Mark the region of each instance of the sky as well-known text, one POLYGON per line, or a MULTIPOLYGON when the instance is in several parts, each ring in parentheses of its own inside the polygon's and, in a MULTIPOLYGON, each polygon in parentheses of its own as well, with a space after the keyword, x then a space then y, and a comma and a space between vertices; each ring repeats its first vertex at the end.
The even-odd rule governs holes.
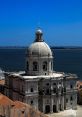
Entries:
POLYGON ((39 26, 42 29, 43 33, 43 38, 45 41, 47 43, 52 46, 82 46, 82 0, 0 0, 0 46, 27 46, 33 42, 35 38, 35 33, 39 26))

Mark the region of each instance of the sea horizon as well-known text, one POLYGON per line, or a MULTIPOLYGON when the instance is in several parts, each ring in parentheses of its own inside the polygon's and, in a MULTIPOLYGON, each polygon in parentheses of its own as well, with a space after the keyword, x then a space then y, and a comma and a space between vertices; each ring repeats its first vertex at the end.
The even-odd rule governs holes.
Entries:
MULTIPOLYGON (((82 59, 82 48, 76 48, 78 49, 74 48, 70 49, 71 48, 63 48, 51 47, 53 54, 54 60, 53 58, 54 63, 53 68, 54 66, 54 71, 56 71, 68 73, 77 74, 78 77, 81 81, 82 79, 82 61, 81 63, 82 59)), ((24 71, 25 69, 25 64, 26 58, 25 60, 26 56, 26 51, 28 47, 22 47, 24 48, 16 47, 9 47, 5 48, 3 47, 1 48, 0 49, 0 68, 5 71, 24 71)))
MULTIPOLYGON (((82 49, 82 46, 50 46, 51 49, 82 49)), ((21 46, 17 45, 19 46, 13 45, 15 46, 0 46, 0 50, 2 47, 2 49, 7 48, 11 49, 12 48, 17 48, 15 49, 19 48, 18 49, 22 48, 26 48, 30 46, 21 46)))

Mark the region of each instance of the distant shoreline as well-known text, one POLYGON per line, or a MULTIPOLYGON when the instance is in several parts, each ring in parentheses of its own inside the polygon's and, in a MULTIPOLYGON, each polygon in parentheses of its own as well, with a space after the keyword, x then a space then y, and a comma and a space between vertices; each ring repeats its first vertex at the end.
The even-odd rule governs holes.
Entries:
POLYGON ((68 46, 67 47, 65 46, 66 47, 63 46, 61 47, 51 47, 51 49, 67 49, 65 50, 74 49, 82 49, 82 47, 74 47, 70 46, 72 47, 68 46))
MULTIPOLYGON (((51 46, 51 49, 62 49, 66 50, 64 49, 68 50, 73 49, 74 50, 78 50, 76 49, 82 50, 82 47, 69 46, 51 46)), ((0 49, 25 49, 29 47, 23 46, 0 46, 0 49)))

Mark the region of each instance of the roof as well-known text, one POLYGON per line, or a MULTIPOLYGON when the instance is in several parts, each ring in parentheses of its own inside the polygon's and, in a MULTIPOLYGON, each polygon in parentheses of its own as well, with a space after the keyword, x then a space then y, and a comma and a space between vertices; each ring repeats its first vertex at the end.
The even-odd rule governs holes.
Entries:
POLYGON ((6 96, 4 96, 4 95, 0 93, 0 105, 5 106, 9 105, 13 105, 15 103, 13 101, 6 96))
POLYGON ((50 77, 53 81, 54 79, 57 80, 55 79, 59 80, 65 78, 67 79, 65 80, 73 80, 71 79, 76 80, 78 79, 76 78, 78 78, 76 74, 67 73, 61 72, 57 72, 53 71, 53 73, 51 73, 48 75, 44 75, 30 76, 26 75, 24 71, 23 72, 19 71, 21 72, 15 72, 11 73, 13 72, 9 73, 9 76, 14 76, 11 78, 15 77, 13 78, 19 78, 25 80, 38 80, 43 78, 44 79, 50 79, 50 77))
POLYGON ((77 81, 76 86, 77 84, 77 88, 79 91, 82 90, 82 81, 77 81))
POLYGON ((47 79, 54 78, 52 79, 56 78, 63 77, 63 74, 61 73, 54 73, 49 75, 45 75, 33 76, 26 76, 26 75, 22 77, 25 79, 32 79, 43 78, 47 79))
POLYGON ((4 85, 5 84, 5 80, 0 80, 0 85, 4 85))
POLYGON ((23 103, 19 101, 13 101, 11 100, 7 97, 2 94, 0 94, 0 116, 5 116, 16 117, 20 117, 18 116, 23 117, 48 117, 39 111, 34 109, 34 108, 27 104, 23 103))
POLYGON ((34 56, 47 57, 52 57, 52 52, 49 46, 44 42, 36 42, 32 43, 28 49, 28 56, 34 56))
POLYGON ((1 67, 0 70, 0 80, 5 79, 4 72, 5 71, 2 71, 1 67))
POLYGON ((68 73, 66 74, 65 75, 66 80, 77 80, 78 78, 79 77, 75 74, 68 73))

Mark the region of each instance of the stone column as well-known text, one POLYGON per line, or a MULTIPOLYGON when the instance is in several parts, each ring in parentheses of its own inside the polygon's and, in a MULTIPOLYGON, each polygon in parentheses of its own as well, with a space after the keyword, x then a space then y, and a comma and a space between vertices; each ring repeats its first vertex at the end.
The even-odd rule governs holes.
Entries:
POLYGON ((50 113, 53 113, 53 98, 51 96, 50 102, 51 100, 50 109, 50 113))
POLYGON ((61 96, 61 109, 63 112, 64 108, 64 96, 61 96))
POLYGON ((56 97, 56 111, 59 112, 59 97, 56 97))
POLYGON ((45 99, 43 99, 43 113, 45 113, 45 99))

